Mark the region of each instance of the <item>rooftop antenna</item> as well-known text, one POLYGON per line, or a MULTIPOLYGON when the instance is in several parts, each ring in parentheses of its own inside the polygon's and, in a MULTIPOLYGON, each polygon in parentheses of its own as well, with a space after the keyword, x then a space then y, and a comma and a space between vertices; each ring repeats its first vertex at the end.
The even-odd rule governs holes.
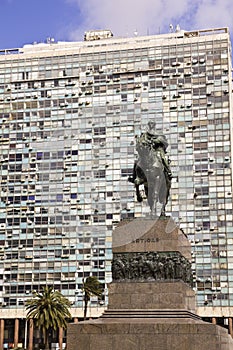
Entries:
POLYGON ((47 37, 46 39, 46 43, 49 44, 56 42, 54 41, 56 40, 52 37, 47 37))

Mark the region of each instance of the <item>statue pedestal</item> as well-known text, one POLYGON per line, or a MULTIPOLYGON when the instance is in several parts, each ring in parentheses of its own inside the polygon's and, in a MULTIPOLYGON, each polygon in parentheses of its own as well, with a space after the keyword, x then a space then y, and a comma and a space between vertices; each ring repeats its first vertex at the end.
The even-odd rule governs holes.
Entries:
POLYGON ((226 329, 216 325, 204 322, 195 314, 195 294, 192 289, 191 268, 190 260, 191 256, 191 249, 187 238, 182 231, 178 229, 173 221, 169 218, 156 220, 138 219, 119 225, 113 234, 113 281, 109 286, 109 303, 108 308, 102 316, 98 319, 68 325, 67 342, 67 350, 152 350, 233 350, 233 342, 226 329))
POLYGON ((186 310, 190 312, 195 312, 195 293, 188 285, 181 281, 169 282, 162 281, 160 282, 139 282, 111 283, 109 286, 109 299, 108 312, 111 310, 122 310, 120 309, 129 310, 162 310, 166 309, 181 310, 186 310))

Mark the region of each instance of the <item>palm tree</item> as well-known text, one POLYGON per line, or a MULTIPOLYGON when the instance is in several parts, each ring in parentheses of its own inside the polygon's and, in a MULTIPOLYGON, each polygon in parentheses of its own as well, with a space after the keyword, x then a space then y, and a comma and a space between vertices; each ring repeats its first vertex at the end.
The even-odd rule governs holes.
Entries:
POLYGON ((55 330, 59 328, 67 328, 67 320, 71 318, 71 315, 69 311, 69 308, 71 305, 70 301, 66 298, 58 291, 54 291, 52 286, 44 286, 41 292, 33 291, 33 298, 26 301, 26 309, 28 312, 26 318, 35 320, 35 324, 38 328, 42 330, 44 339, 45 350, 49 350, 49 342, 48 335, 50 330, 55 330))
POLYGON ((83 284, 84 298, 84 320, 86 320, 87 310, 88 303, 92 295, 100 297, 102 294, 102 288, 101 284, 98 280, 96 276, 90 276, 88 277, 87 277, 85 282, 83 284))

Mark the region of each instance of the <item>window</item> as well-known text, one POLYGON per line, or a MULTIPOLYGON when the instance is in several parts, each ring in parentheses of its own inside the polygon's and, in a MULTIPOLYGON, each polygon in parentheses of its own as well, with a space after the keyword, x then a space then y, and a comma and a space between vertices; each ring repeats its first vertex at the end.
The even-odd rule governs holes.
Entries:
POLYGON ((94 171, 94 177, 97 178, 104 178, 106 175, 106 171, 104 170, 96 170, 98 171, 94 171))

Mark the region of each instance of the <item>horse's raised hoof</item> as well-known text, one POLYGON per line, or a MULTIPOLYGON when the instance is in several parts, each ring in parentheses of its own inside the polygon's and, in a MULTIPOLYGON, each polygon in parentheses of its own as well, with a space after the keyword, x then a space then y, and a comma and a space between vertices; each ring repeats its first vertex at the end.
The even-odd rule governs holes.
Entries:
POLYGON ((128 182, 130 182, 134 184, 134 178, 132 177, 128 177, 128 182))

